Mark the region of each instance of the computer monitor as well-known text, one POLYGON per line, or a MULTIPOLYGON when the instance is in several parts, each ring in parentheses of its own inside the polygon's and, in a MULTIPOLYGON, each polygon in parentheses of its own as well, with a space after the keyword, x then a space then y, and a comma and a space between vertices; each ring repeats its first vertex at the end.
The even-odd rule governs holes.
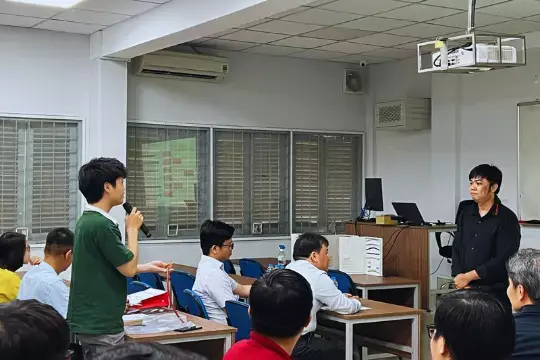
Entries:
POLYGON ((382 186, 382 182, 381 178, 365 178, 365 196, 366 200, 364 209, 366 210, 379 211, 383 211, 383 201, 382 186))

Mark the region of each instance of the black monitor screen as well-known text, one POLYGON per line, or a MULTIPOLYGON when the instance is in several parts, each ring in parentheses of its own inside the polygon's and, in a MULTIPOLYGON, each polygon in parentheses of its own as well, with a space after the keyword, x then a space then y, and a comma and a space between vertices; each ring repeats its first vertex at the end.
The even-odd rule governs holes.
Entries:
POLYGON ((365 196, 366 200, 365 207, 366 210, 383 211, 383 203, 382 186, 382 182, 381 178, 365 178, 365 196))

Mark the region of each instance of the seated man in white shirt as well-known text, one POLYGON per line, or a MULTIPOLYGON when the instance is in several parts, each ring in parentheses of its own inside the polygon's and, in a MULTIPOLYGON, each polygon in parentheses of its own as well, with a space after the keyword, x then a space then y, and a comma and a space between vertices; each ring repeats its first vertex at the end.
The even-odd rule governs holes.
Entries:
POLYGON ((18 296, 18 300, 36 300, 40 302, 51 306, 66 319, 69 296, 69 290, 66 284, 58 275, 69 268, 72 262, 72 253, 74 241, 74 234, 68 228, 58 228, 51 231, 47 236, 44 251, 45 256, 43 261, 37 266, 32 267, 24 276, 20 285, 18 296))
POLYGON ((201 225, 200 236, 200 243, 203 254, 197 268, 196 279, 192 290, 202 299, 208 313, 210 320, 227 325, 227 317, 225 309, 225 302, 231 300, 238 300, 239 297, 248 298, 251 288, 251 286, 237 284, 224 270, 224 266, 223 262, 227 260, 231 257, 234 246, 232 239, 235 229, 231 226, 220 221, 207 220, 201 225))
POLYGON ((313 306, 311 312, 311 320, 309 324, 304 330, 292 353, 293 359, 344 359, 345 352, 328 341, 314 337, 314 333, 317 327, 317 312, 323 308, 343 314, 351 314, 361 311, 360 299, 349 294, 343 294, 335 285, 327 273, 329 264, 328 250, 329 242, 324 236, 311 233, 306 233, 299 236, 294 246, 293 253, 294 261, 286 267, 304 276, 310 284, 313 294, 313 306))

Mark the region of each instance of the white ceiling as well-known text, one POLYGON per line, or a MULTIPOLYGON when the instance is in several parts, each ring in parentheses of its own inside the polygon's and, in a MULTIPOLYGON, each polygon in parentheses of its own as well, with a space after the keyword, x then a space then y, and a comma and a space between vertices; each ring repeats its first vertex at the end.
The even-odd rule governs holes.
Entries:
MULTIPOLYGON (((417 43, 421 40, 433 40, 438 36, 463 34, 467 26, 467 10, 468 0, 319 0, 307 5, 267 18, 191 42, 187 45, 203 48, 332 61, 354 63, 364 60, 370 63, 380 63, 415 56, 417 43)), ((478 32, 518 34, 540 31, 540 0, 477 0, 476 23, 478 32)))
POLYGON ((73 33, 90 34, 109 26, 124 21, 171 0, 85 0, 70 9, 23 4, 0 0, 0 25, 15 26, 73 33))

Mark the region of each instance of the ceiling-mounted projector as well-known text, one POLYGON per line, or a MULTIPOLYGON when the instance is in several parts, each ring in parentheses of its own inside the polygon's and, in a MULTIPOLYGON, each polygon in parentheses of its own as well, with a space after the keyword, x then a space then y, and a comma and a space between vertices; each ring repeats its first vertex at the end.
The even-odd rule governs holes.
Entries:
MULTIPOLYGON (((500 50, 498 46, 486 44, 476 44, 476 58, 479 63, 496 64, 500 63, 509 64, 517 64, 517 49, 513 46, 502 46, 500 50)), ((474 53, 472 44, 468 44, 465 46, 447 50, 448 68, 466 66, 475 62, 474 53)), ((436 51, 431 54, 433 67, 438 68, 442 68, 442 62, 441 51, 436 51)))

